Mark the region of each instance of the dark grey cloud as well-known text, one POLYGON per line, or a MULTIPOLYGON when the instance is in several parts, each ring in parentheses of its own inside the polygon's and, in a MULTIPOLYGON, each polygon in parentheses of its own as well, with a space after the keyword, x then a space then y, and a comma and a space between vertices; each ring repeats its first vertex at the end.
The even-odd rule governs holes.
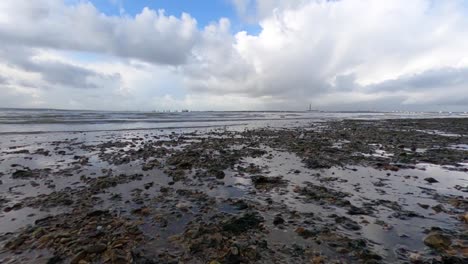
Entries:
POLYGON ((64 85, 69 87, 76 88, 99 88, 99 85, 92 81, 93 78, 111 80, 117 81, 121 78, 118 74, 114 75, 104 75, 88 69, 72 65, 59 62, 45 62, 38 64, 34 64, 35 71, 41 74, 44 80, 52 84, 64 85))
MULTIPOLYGON (((98 81, 112 81, 116 82, 120 81, 120 74, 108 75, 102 74, 86 68, 54 60, 35 60, 34 56, 38 54, 32 49, 24 47, 3 46, 0 50, 0 60, 4 62, 11 67, 20 69, 29 72, 40 74, 43 80, 52 85, 57 85, 66 87, 82 89, 93 88, 99 88, 98 81)), ((38 87, 29 81, 22 80, 18 80, 17 84, 28 87, 38 87)))
POLYGON ((398 78, 386 81, 376 84, 367 86, 367 89, 378 91, 425 91, 429 92, 433 89, 451 89, 449 88, 464 86, 468 94, 468 67, 463 68, 445 67, 444 68, 432 69, 415 74, 400 76, 398 78))
POLYGON ((0 85, 4 85, 9 83, 9 79, 8 78, 1 75, 0 76, 0 85))

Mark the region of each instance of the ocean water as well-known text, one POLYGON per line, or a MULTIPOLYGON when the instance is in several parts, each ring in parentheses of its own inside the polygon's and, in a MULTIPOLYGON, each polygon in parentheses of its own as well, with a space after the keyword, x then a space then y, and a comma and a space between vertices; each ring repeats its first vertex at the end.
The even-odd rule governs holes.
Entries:
POLYGON ((199 128, 233 126, 245 127, 284 126, 292 125, 302 122, 316 122, 340 119, 378 119, 401 118, 432 118, 455 117, 468 117, 468 113, 444 113, 424 112, 415 113, 373 112, 324 112, 304 111, 300 112, 270 111, 225 111, 169 112, 103 111, 60 110, 44 109, 0 109, 0 134, 7 134, 65 132, 83 132, 129 130, 167 129, 180 128, 199 128))

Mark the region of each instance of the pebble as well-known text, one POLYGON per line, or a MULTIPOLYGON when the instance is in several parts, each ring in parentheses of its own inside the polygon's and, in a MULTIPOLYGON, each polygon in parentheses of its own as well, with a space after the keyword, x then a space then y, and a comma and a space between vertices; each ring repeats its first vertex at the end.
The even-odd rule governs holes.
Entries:
POLYGON ((428 177, 423 179, 429 183, 438 183, 439 181, 432 177, 428 177))

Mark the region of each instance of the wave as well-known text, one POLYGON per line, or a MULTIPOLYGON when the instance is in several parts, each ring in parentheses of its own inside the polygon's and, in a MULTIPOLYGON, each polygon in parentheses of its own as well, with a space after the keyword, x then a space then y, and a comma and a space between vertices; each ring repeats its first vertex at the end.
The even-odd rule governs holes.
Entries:
POLYGON ((31 131, 19 132, 15 131, 9 132, 0 132, 0 135, 16 135, 20 134, 25 135, 46 134, 59 133, 82 133, 103 132, 107 132, 130 131, 135 131, 158 130, 163 130, 186 129, 193 129, 216 128, 220 128, 238 126, 243 126, 248 125, 245 123, 241 124, 219 125, 212 125, 190 126, 170 126, 164 127, 142 128, 132 128, 110 129, 106 129, 84 130, 69 130, 47 131, 31 131))

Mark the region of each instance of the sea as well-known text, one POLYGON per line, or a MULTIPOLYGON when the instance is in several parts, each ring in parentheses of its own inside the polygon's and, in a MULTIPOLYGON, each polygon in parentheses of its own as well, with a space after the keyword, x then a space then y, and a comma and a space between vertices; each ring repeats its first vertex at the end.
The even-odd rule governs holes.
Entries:
POLYGON ((382 119, 415 118, 435 118, 468 117, 468 113, 456 112, 338 112, 310 111, 202 111, 178 112, 108 111, 67 110, 45 109, 0 109, 0 134, 24 134, 70 132, 88 132, 111 131, 166 129, 201 128, 231 127, 236 128, 276 127, 293 126, 309 122, 317 122, 347 119, 367 119, 371 120, 382 119))

